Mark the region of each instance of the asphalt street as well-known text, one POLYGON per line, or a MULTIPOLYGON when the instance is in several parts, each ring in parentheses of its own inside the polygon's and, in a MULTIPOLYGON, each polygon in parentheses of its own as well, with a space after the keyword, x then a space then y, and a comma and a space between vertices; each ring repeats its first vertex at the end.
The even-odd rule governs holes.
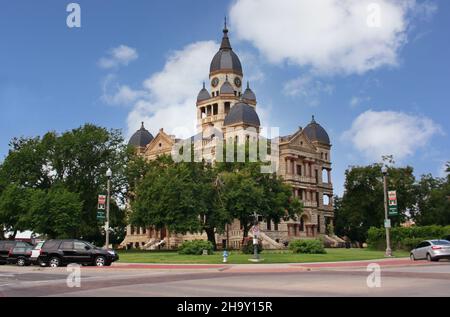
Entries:
POLYGON ((430 263, 413 263, 405 262, 391 266, 382 266, 380 273, 380 284, 375 286, 367 283, 368 278, 373 272, 368 273, 366 263, 335 267, 331 266, 286 265, 248 265, 185 267, 156 266, 152 267, 119 265, 108 268, 81 268, 80 287, 68 287, 67 280, 71 273, 66 267, 54 268, 0 266, 0 296, 119 296, 123 297, 130 296, 145 297, 149 296, 214 297, 232 297, 325 296, 343 296, 347 297, 372 296, 450 296, 450 262, 430 263))

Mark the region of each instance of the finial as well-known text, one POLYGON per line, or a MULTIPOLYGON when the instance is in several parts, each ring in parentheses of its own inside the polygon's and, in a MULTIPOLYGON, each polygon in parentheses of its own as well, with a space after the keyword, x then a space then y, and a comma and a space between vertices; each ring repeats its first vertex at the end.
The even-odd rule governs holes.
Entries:
POLYGON ((232 49, 228 36, 227 21, 226 17, 225 16, 225 20, 223 32, 223 36, 221 45, 220 49, 232 49))
POLYGON ((145 129, 144 126, 144 122, 142 120, 141 125, 141 129, 145 129))
POLYGON ((316 116, 312 115, 312 122, 315 123, 316 121, 315 122, 315 117, 316 116))
POLYGON ((226 81, 228 81, 228 74, 226 74, 226 81))
POLYGON ((205 89, 205 81, 203 81, 203 89, 205 89))
POLYGON ((248 80, 247 83, 247 89, 250 89, 249 82, 248 80))

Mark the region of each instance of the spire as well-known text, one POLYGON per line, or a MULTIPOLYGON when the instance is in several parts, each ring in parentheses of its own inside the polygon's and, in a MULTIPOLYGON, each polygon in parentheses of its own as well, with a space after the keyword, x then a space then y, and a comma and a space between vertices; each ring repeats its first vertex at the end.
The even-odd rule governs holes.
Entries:
POLYGON ((227 19, 225 16, 225 20, 223 32, 223 36, 221 46, 220 48, 221 50, 226 49, 232 49, 228 36, 227 19))

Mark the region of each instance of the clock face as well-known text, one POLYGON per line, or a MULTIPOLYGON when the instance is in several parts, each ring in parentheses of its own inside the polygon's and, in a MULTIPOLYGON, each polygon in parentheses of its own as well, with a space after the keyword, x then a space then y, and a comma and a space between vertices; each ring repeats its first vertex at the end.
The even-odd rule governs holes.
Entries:
POLYGON ((218 86, 219 82, 219 79, 217 78, 213 78, 211 82, 211 84, 214 88, 218 86))
POLYGON ((234 81, 234 82, 237 87, 241 87, 242 83, 239 77, 236 77, 234 81))

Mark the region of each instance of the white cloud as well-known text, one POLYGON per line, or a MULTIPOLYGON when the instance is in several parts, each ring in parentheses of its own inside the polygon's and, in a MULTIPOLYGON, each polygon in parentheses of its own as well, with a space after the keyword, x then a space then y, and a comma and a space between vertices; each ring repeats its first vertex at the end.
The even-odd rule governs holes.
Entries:
POLYGON ((353 96, 350 101, 350 106, 353 108, 355 108, 362 104, 362 103, 367 102, 371 100, 371 97, 367 97, 353 96))
POLYGON ((309 75, 305 75, 289 81, 284 84, 283 89, 283 93, 288 96, 296 97, 300 97, 305 103, 311 106, 317 106, 320 102, 320 96, 324 94, 331 95, 334 90, 334 86, 330 84, 325 83, 309 75))
POLYGON ((169 56, 162 70, 152 75, 143 82, 143 88, 145 95, 137 100, 127 118, 128 126, 128 135, 130 135, 139 128, 141 120, 145 122, 145 126, 153 133, 157 133, 159 128, 163 128, 167 132, 181 138, 192 136, 196 131, 196 97, 202 86, 202 82, 208 78, 210 62, 212 58, 217 51, 219 45, 212 41, 205 41, 191 44, 185 47, 181 50, 172 52, 169 56))
POLYGON ((287 62, 302 66, 311 67, 314 72, 330 74, 339 73, 349 74, 354 73, 361 74, 385 65, 397 65, 399 49, 407 42, 407 33, 411 20, 423 15, 430 16, 435 12, 435 5, 429 2, 425 6, 413 0, 325 0, 318 1, 303 0, 236 0, 230 9, 231 25, 235 28, 239 38, 249 41, 257 48, 273 63, 287 62), (371 27, 369 22, 376 12, 369 5, 374 3, 378 5, 380 22, 379 27, 371 27))
POLYGON ((119 66, 124 66, 128 65, 131 61, 135 60, 139 57, 136 49, 129 47, 125 45, 121 45, 117 47, 110 50, 107 57, 103 57, 99 60, 98 65, 102 68, 106 69, 115 68, 119 66))
POLYGON ((117 76, 113 74, 109 74, 103 79, 102 86, 102 93, 101 100, 107 104, 112 105, 117 105, 132 106, 138 99, 146 96, 147 92, 143 90, 135 90, 131 88, 127 85, 120 85, 117 81, 117 76))
POLYGON ((433 135, 442 133, 441 127, 428 118, 410 115, 402 112, 386 111, 382 111, 378 112, 370 110, 358 116, 353 122, 351 128, 342 135, 343 142, 349 142, 367 158, 373 161, 379 160, 382 155, 388 155, 392 154, 396 160, 401 160, 406 157, 413 155, 417 150, 427 145, 433 135))

